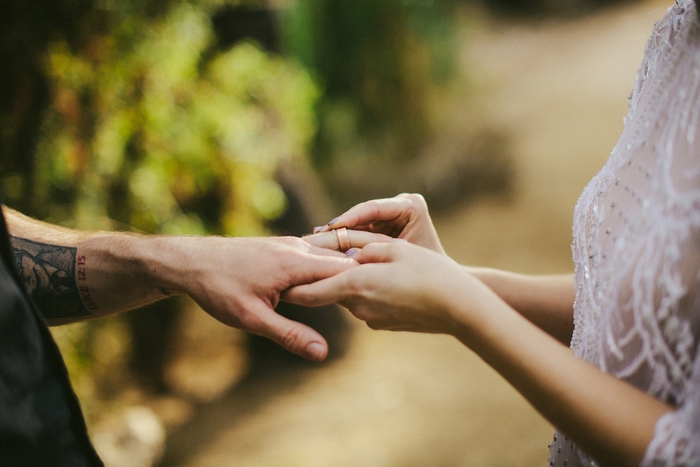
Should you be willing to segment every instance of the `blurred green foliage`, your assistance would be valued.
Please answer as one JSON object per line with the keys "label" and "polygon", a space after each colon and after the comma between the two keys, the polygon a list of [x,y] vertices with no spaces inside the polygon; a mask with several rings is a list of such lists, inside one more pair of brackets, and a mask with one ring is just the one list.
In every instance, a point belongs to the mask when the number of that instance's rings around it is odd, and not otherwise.
{"label": "blurred green foliage", "polygon": [[[283,213],[288,199],[275,179],[276,168],[283,163],[304,164],[316,129],[314,107],[321,93],[306,69],[295,60],[265,51],[253,41],[242,41],[231,47],[219,47],[212,28],[211,15],[226,2],[214,0],[188,1],[104,1],[76,6],[68,2],[55,2],[56,19],[43,13],[22,18],[23,7],[17,3],[14,18],[29,28],[36,21],[48,31],[43,39],[24,32],[21,23],[4,34],[27,46],[23,52],[34,54],[34,61],[14,80],[9,70],[22,59],[10,49],[3,56],[2,78],[13,87],[2,105],[2,119],[17,123],[2,134],[8,152],[3,159],[2,186],[5,202],[43,220],[82,229],[132,230],[148,233],[259,235],[267,233],[265,223]],[[94,396],[97,386],[108,387],[133,356],[135,334],[125,331],[126,323],[121,316],[54,329],[79,395]],[[33,115],[16,111],[33,105],[37,107]],[[171,310],[164,310],[171,321],[178,315]],[[40,84],[27,89],[28,78]],[[102,342],[118,341],[120,345],[102,346]],[[25,134],[34,140],[18,144]],[[29,2],[30,10],[41,2]]]}
{"label": "blurred green foliage", "polygon": [[287,52],[297,57],[314,72],[325,91],[318,110],[320,128],[314,148],[315,162],[322,167],[340,158],[355,157],[380,157],[400,162],[414,157],[429,136],[429,99],[436,90],[458,74],[457,58],[458,46],[457,12],[458,2],[451,0],[436,1],[424,0],[297,0],[282,15],[283,45]]}
{"label": "blurred green foliage", "polygon": [[261,8],[264,2],[228,0],[67,0],[29,1],[9,0],[1,58],[6,66],[0,77],[8,90],[2,96],[2,186],[6,202],[40,218],[80,228],[133,229],[144,232],[250,235],[264,233],[263,223],[283,213],[286,199],[273,174],[281,161],[305,161],[312,152],[318,164],[356,155],[402,160],[413,156],[426,138],[428,95],[456,71],[455,1],[397,0],[299,0],[288,2],[276,10],[284,55],[267,52],[250,40],[220,48],[210,20],[220,10],[233,7]]}
{"label": "blurred green foliage", "polygon": [[91,36],[85,50],[75,54],[63,40],[50,45],[47,61],[54,96],[36,152],[36,197],[46,209],[43,217],[55,220],[72,219],[75,226],[83,228],[114,228],[113,221],[146,232],[243,235],[260,234],[263,221],[277,217],[284,209],[285,195],[274,180],[274,170],[281,160],[304,159],[315,130],[314,106],[320,92],[304,68],[293,60],[269,54],[247,41],[227,50],[216,51],[207,5],[183,3],[175,5],[160,18],[146,22],[122,10],[119,25],[112,34]]}
{"label": "blurred green foliage", "polygon": [[[30,215],[58,224],[84,229],[118,229],[152,233],[258,235],[267,233],[265,224],[283,214],[288,201],[274,174],[281,163],[306,164],[313,158],[320,167],[342,157],[369,156],[400,160],[413,156],[426,136],[427,95],[455,74],[455,36],[452,1],[396,0],[297,0],[283,3],[275,12],[282,53],[266,50],[255,39],[222,45],[211,20],[221,11],[242,6],[254,10],[266,6],[263,1],[223,0],[8,0],[0,6],[0,184],[5,202]],[[134,353],[136,333],[128,331],[129,321],[113,318],[54,329],[80,396],[96,396],[96,385],[117,388],[116,378]]]}

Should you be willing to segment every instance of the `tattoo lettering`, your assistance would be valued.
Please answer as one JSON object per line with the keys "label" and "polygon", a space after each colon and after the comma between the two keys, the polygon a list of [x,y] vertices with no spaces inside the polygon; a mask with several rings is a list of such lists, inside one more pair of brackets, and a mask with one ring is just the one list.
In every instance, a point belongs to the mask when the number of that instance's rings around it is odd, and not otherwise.
{"label": "tattoo lettering", "polygon": [[10,239],[15,266],[24,283],[25,288],[47,318],[61,318],[85,316],[90,315],[90,311],[97,309],[86,284],[76,284],[86,280],[85,257],[81,256],[76,259],[76,248],[46,244],[16,237]]}
{"label": "tattoo lettering", "polygon": [[[89,287],[83,283],[78,284],[78,290],[83,303],[85,308],[89,311],[97,310],[97,307],[94,302],[90,293]],[[76,263],[76,277],[79,282],[83,282],[87,280],[87,276],[85,267],[86,263],[86,258],[83,254],[77,258]]]}

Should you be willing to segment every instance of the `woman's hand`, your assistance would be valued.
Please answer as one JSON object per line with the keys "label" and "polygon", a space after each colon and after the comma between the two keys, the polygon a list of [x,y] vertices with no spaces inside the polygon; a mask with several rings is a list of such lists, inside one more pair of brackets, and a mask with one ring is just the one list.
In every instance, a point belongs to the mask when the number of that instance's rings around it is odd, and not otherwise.
{"label": "woman's hand", "polygon": [[370,243],[352,257],[361,265],[317,282],[293,287],[284,293],[283,300],[310,306],[317,306],[337,302],[347,308],[358,318],[365,321],[370,328],[387,330],[453,334],[468,321],[466,316],[458,315],[456,311],[475,308],[486,309],[487,300],[499,300],[489,289],[449,258],[424,248],[404,242]]}
{"label": "woman's hand", "polygon": [[284,300],[311,306],[338,302],[375,329],[449,334],[457,338],[499,373],[546,418],[603,465],[618,466],[639,464],[653,435],[657,420],[673,408],[625,382],[617,379],[575,356],[568,347],[554,339],[514,310],[483,283],[447,257],[406,242],[371,243],[353,256],[359,265],[317,282],[289,288],[283,295]]}
{"label": "woman's hand", "polygon": [[[391,237],[400,238],[440,253],[445,254],[431,220],[426,202],[420,194],[401,194],[393,198],[373,200],[358,204],[326,225],[314,229],[314,233],[321,233],[344,227],[351,229],[383,234]],[[364,246],[352,244],[353,248]]]}

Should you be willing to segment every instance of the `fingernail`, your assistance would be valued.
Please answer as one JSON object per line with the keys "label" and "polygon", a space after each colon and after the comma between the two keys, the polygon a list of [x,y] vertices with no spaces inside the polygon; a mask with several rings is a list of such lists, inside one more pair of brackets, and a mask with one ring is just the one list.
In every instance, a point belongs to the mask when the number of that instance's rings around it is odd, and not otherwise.
{"label": "fingernail", "polygon": [[336,217],[334,218],[330,221],[326,224],[328,225],[331,225],[337,222],[339,218],[340,217]]}
{"label": "fingernail", "polygon": [[360,250],[360,248],[350,248],[350,249],[346,251],[346,255],[350,257],[351,257],[357,254]]}
{"label": "fingernail", "polygon": [[313,228],[312,232],[315,234],[319,233],[324,226],[317,226]]}
{"label": "fingernail", "polygon": [[307,357],[312,360],[317,361],[322,361],[325,357],[325,347],[317,342],[312,342],[306,347],[305,352]]}

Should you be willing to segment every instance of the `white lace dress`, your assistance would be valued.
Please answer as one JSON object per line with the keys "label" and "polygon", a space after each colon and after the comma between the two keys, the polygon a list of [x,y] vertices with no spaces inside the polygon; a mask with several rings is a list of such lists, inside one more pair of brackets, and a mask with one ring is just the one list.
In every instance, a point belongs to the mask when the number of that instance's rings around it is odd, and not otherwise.
{"label": "white lace dress", "polygon": [[[584,190],[575,208],[573,250],[576,273],[575,329],[571,346],[576,355],[615,376],[674,406],[677,410],[662,417],[656,425],[654,437],[647,450],[642,466],[700,466],[700,355],[698,345],[700,338],[700,25],[693,0],[679,0],[656,25],[648,42],[632,96],[624,131],[605,165]],[[550,451],[549,465],[573,467],[598,465],[561,433],[557,432]]]}

